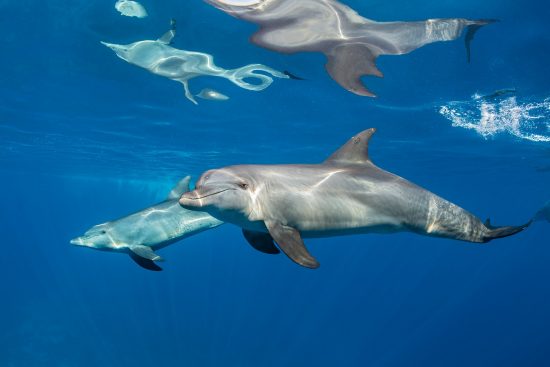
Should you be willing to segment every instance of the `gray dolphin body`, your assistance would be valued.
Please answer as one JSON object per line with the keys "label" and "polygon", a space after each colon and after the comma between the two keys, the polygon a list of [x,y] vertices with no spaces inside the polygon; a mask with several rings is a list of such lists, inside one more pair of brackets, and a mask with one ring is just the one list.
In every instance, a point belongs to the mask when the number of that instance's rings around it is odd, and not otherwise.
{"label": "gray dolphin body", "polygon": [[368,155],[368,142],[375,129],[369,129],[354,137],[321,164],[293,165],[238,165],[205,172],[197,182],[195,190],[184,194],[179,203],[186,208],[206,211],[218,219],[241,226],[248,242],[258,250],[269,253],[279,253],[273,242],[296,263],[309,268],[315,268],[320,264],[309,254],[301,237],[321,237],[365,233],[388,233],[402,231],[409,231],[425,235],[481,243],[520,232],[530,224],[514,227],[494,227],[482,223],[478,218],[454,204],[400,177],[379,168],[372,163]]}
{"label": "gray dolphin body", "polygon": [[127,253],[139,265],[147,269],[157,271],[162,269],[154,262],[163,260],[155,251],[173,243],[206,230],[223,224],[223,222],[206,213],[187,210],[179,206],[178,199],[185,191],[189,191],[189,183],[190,177],[186,177],[179,182],[170,193],[166,200],[158,204],[119,219],[94,226],[82,236],[71,240],[72,244],[104,251]]}
{"label": "gray dolphin body", "polygon": [[328,61],[326,65],[327,72],[339,84],[348,91],[363,96],[375,96],[361,82],[361,76],[367,75],[383,77],[375,64],[376,58],[381,55],[402,55],[433,42],[456,40],[466,29],[465,41],[468,61],[470,60],[470,44],[479,28],[495,20],[473,20],[457,18],[441,19],[429,19],[424,21],[404,22],[400,21],[388,22],[379,22],[365,18],[349,7],[335,0],[204,0],[208,3],[237,18],[257,24],[260,28],[251,38],[251,42],[265,48],[284,53],[307,52],[320,52],[326,55]]}

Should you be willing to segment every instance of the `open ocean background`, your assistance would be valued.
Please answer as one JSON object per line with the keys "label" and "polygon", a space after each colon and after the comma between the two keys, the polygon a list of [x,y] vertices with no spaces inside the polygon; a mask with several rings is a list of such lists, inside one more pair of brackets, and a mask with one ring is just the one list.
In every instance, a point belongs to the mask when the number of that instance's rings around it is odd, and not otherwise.
{"label": "open ocean background", "polygon": [[[322,265],[316,272],[299,267],[283,256],[267,256],[251,249],[236,226],[225,225],[162,249],[164,272],[146,272],[126,256],[72,246],[68,242],[95,224],[114,219],[163,200],[175,182],[190,173],[195,179],[206,169],[241,163],[319,163],[354,134],[369,127],[378,128],[370,149],[373,162],[499,225],[526,223],[550,196],[550,7],[543,0],[344,1],[365,17],[377,20],[419,20],[438,17],[496,18],[502,21],[479,30],[472,45],[472,63],[467,64],[463,40],[428,45],[406,56],[382,57],[377,62],[385,78],[367,78],[367,84],[380,98],[361,98],[343,90],[326,75],[322,54],[281,55],[247,43],[254,26],[233,18],[199,0],[142,1],[150,16],[143,19],[122,17],[113,7],[114,1],[0,1],[0,232],[3,250],[0,259],[0,367],[55,366],[240,366],[550,366],[550,224],[538,222],[521,234],[481,245],[424,237],[410,233],[309,239],[306,244]],[[245,91],[220,78],[197,78],[189,83],[195,93],[208,86],[232,97],[224,102],[200,100],[197,107],[185,99],[181,85],[124,62],[99,41],[124,44],[158,37],[168,30],[170,17],[179,21],[174,47],[213,54],[218,65],[229,68],[257,62],[301,76],[305,81],[276,79],[264,92]],[[486,107],[475,96],[513,87],[517,92],[492,99]]]}

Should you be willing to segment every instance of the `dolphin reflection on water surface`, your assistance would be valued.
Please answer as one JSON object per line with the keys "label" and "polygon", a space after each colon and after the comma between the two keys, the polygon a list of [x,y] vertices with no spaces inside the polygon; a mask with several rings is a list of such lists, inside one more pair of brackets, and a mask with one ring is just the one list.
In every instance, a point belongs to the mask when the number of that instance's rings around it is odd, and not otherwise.
{"label": "dolphin reflection on water surface", "polygon": [[376,58],[381,55],[400,55],[408,53],[427,44],[440,41],[449,41],[457,39],[466,28],[467,32],[465,39],[468,61],[470,57],[470,44],[476,31],[482,26],[495,20],[471,20],[458,18],[440,19],[429,19],[424,21],[402,22],[379,22],[364,18],[351,8],[335,0],[204,0],[207,2],[233,16],[259,25],[260,29],[252,36],[251,42],[265,48],[284,53],[309,52],[320,52],[326,55],[328,60],[326,68],[331,77],[346,90],[362,96],[375,96],[363,84],[359,78],[367,75],[383,77],[375,64]]}
{"label": "dolphin reflection on water surface", "polygon": [[[118,57],[130,63],[146,69],[153,73],[179,82],[183,84],[186,97],[194,104],[198,104],[189,88],[188,83],[190,79],[202,76],[224,77],[241,88],[254,91],[261,91],[270,86],[273,80],[268,74],[274,77],[287,79],[292,77],[288,75],[261,64],[252,64],[233,69],[224,69],[214,64],[213,56],[199,52],[182,50],[169,46],[175,35],[174,27],[157,40],[145,40],[123,45],[101,42],[115,52]],[[248,83],[246,79],[257,80],[253,83]],[[218,100],[224,100],[224,98],[211,98],[207,99]],[[217,97],[225,96],[215,91]]]}

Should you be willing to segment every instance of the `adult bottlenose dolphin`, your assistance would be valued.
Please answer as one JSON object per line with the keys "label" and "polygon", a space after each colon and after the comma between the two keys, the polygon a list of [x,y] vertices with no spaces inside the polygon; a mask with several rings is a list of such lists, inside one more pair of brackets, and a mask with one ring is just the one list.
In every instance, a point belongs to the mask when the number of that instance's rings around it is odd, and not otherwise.
{"label": "adult bottlenose dolphin", "polygon": [[379,22],[361,17],[358,13],[349,7],[335,0],[204,0],[208,3],[237,18],[257,24],[260,28],[251,38],[251,42],[268,49],[284,53],[309,52],[322,52],[327,58],[326,70],[335,81],[348,91],[363,96],[375,96],[363,84],[360,78],[365,75],[383,77],[382,73],[375,65],[376,58],[381,55],[403,55],[432,42],[456,40],[466,28],[465,42],[468,62],[470,58],[470,44],[479,28],[495,20],[471,20],[458,18],[438,19],[410,22]]}
{"label": "adult bottlenose dolphin", "polygon": [[[117,56],[131,64],[144,68],[157,75],[163,76],[183,84],[186,98],[195,104],[198,104],[188,86],[189,80],[200,76],[209,76],[225,78],[241,88],[254,91],[261,91],[270,86],[273,81],[272,77],[261,73],[262,72],[278,78],[289,79],[291,76],[261,64],[252,64],[233,69],[225,69],[218,66],[214,63],[213,56],[206,53],[182,50],[169,46],[176,33],[174,20],[172,22],[172,28],[157,40],[145,40],[123,45],[101,42],[115,52]],[[248,82],[254,80],[256,82]]]}
{"label": "adult bottlenose dolphin", "polygon": [[370,129],[362,132],[350,140],[321,164],[267,165],[237,165],[205,172],[197,182],[194,191],[184,193],[179,202],[185,208],[205,211],[223,221],[235,224],[243,228],[244,236],[253,247],[266,253],[278,253],[273,240],[283,252],[295,262],[306,267],[315,268],[320,265],[305,247],[301,237],[322,237],[373,232],[382,233],[409,231],[425,235],[482,243],[498,238],[509,236],[521,231],[529,225],[498,227],[483,224],[478,218],[454,204],[400,177],[379,168],[372,163],[368,154],[368,141],[376,129]]}
{"label": "adult bottlenose dolphin", "polygon": [[204,212],[186,210],[179,205],[178,200],[183,193],[189,190],[190,177],[186,176],[172,190],[165,201],[122,218],[94,226],[83,235],[70,241],[72,244],[107,251],[126,253],[139,265],[150,270],[162,270],[155,262],[163,259],[153,251],[158,250],[182,239],[222,224],[224,223]]}

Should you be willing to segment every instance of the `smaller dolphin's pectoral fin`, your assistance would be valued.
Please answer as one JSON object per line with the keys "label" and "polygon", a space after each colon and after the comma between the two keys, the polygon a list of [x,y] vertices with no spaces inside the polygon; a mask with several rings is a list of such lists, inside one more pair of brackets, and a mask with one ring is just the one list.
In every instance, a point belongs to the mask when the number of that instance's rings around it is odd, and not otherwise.
{"label": "smaller dolphin's pectoral fin", "polygon": [[279,222],[267,221],[265,223],[270,235],[284,253],[293,261],[302,266],[309,268],[314,269],[319,267],[319,263],[308,251],[304,244],[299,232],[294,228],[284,225]]}
{"label": "smaller dolphin's pectoral fin", "polygon": [[252,247],[257,250],[264,253],[271,254],[277,254],[281,251],[276,247],[270,234],[261,232],[251,231],[244,229],[242,231],[245,238]]}
{"label": "smaller dolphin's pectoral fin", "polygon": [[325,164],[363,164],[371,162],[368,153],[368,147],[370,139],[376,131],[375,127],[365,130],[353,137],[323,162]]}
{"label": "smaller dolphin's pectoral fin", "polygon": [[170,200],[179,199],[183,193],[190,191],[189,185],[191,176],[186,176],[178,182],[170,192],[168,196],[167,195],[167,200]]}
{"label": "smaller dolphin's pectoral fin", "polygon": [[148,270],[155,271],[160,271],[163,269],[160,267],[151,260],[143,258],[144,257],[139,256],[132,252],[128,253],[133,261],[134,260],[139,266]]}
{"label": "smaller dolphin's pectoral fin", "polygon": [[153,261],[163,261],[162,257],[154,253],[151,247],[146,246],[142,245],[136,245],[129,247],[130,251],[135,254],[143,258]]}

